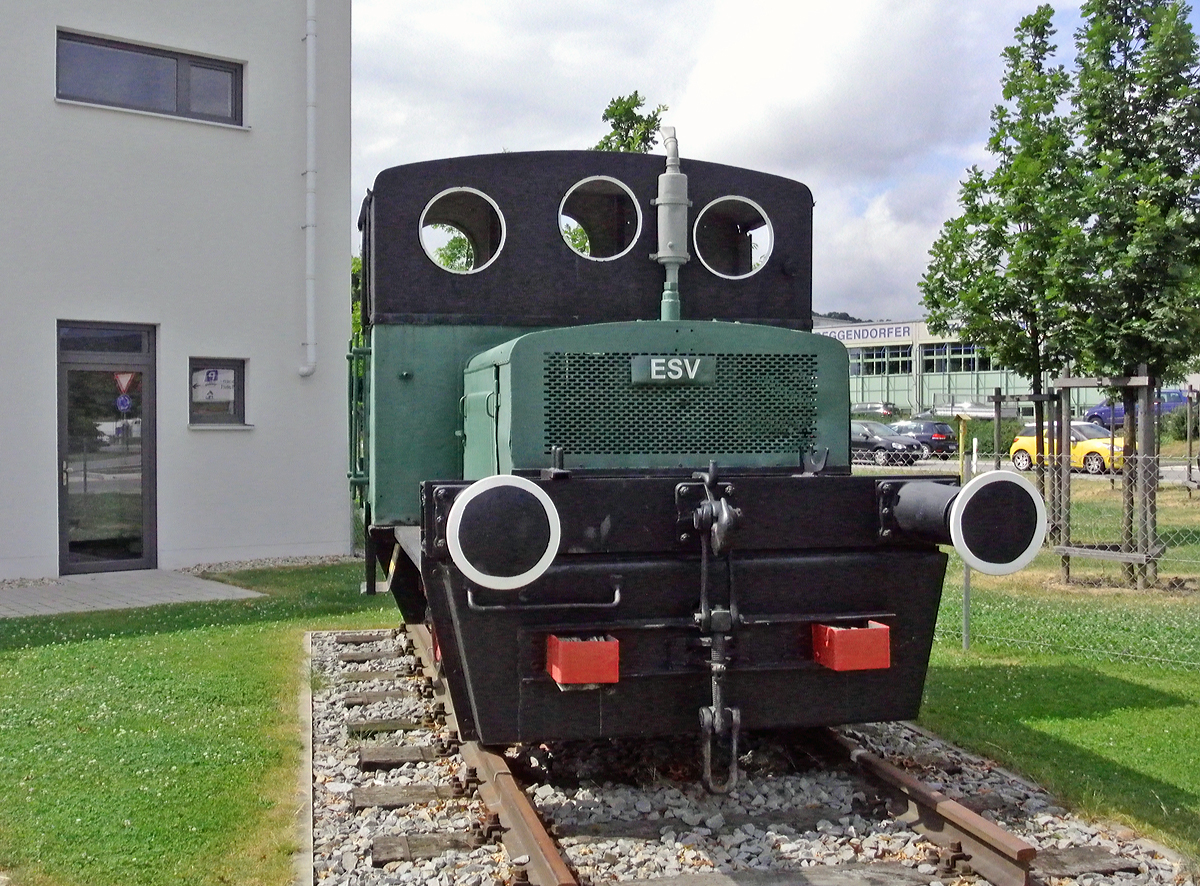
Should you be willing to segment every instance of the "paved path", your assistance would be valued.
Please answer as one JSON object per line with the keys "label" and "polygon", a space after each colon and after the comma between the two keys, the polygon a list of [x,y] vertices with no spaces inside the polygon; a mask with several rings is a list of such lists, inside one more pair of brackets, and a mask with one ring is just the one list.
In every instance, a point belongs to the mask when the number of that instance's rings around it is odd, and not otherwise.
{"label": "paved path", "polygon": [[262,596],[255,592],[208,580],[183,572],[152,570],[129,571],[66,576],[50,579],[0,583],[0,618],[4,618],[150,606],[171,603],[245,599]]}

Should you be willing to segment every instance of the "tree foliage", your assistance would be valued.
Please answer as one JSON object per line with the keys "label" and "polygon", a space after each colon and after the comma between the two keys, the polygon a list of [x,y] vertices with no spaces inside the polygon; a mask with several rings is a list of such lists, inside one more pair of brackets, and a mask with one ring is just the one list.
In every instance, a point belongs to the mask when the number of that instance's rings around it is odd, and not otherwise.
{"label": "tree foliage", "polygon": [[962,214],[948,221],[931,250],[932,259],[920,284],[929,327],[940,334],[953,333],[987,349],[999,363],[1032,379],[1034,393],[1040,393],[1043,373],[1061,370],[1069,354],[1059,338],[1064,290],[1063,269],[1057,261],[1058,245],[1074,216],[1078,184],[1070,157],[1072,138],[1070,120],[1058,110],[1071,85],[1064,67],[1049,64],[1054,51],[1051,6],[1043,5],[1020,21],[1015,33],[1016,43],[1004,50],[1003,104],[994,108],[988,149],[997,162],[990,174],[972,166],[959,192]]}
{"label": "tree foliage", "polygon": [[1091,374],[1135,375],[1138,364],[1147,363],[1151,374],[1161,377],[1180,373],[1200,347],[1200,314],[1196,284],[1200,253],[1200,79],[1197,46],[1184,3],[1161,0],[1089,0],[1084,4],[1085,24],[1076,35],[1078,77],[1073,99],[1078,121],[1083,185],[1077,235],[1064,245],[1064,254],[1080,269],[1068,316],[1071,339],[1077,342],[1079,363]]}
{"label": "tree foliage", "polygon": [[351,293],[352,315],[352,336],[354,340],[358,340],[362,331],[361,299],[362,293],[362,262],[360,256],[351,256]]}
{"label": "tree foliage", "polygon": [[[1044,5],[1020,22],[1014,45],[1005,50],[1004,105],[995,108],[989,148],[997,163],[991,174],[972,167],[960,190],[961,215],[948,221],[931,251],[931,261],[921,286],[932,329],[954,332],[991,350],[998,362],[1037,381],[1041,371],[1056,372],[1068,359],[1084,374],[1130,375],[1143,363],[1158,377],[1180,374],[1200,347],[1197,274],[1200,256],[1200,65],[1186,5],[1178,0],[1086,0],[1084,26],[1077,32],[1075,77],[1049,64],[1052,9]],[[1058,110],[1069,97],[1071,114]]]}
{"label": "tree foliage", "polygon": [[[657,142],[662,116],[668,109],[665,105],[659,105],[651,112],[644,114],[638,113],[646,101],[636,90],[628,96],[618,96],[611,100],[602,116],[603,121],[610,124],[610,132],[600,139],[592,150],[615,152],[648,153]],[[590,255],[590,244],[586,230],[569,219],[560,219],[563,236],[575,251],[583,255]]]}
{"label": "tree foliage", "polygon": [[474,266],[474,250],[465,234],[455,227],[447,224],[433,224],[433,228],[449,235],[448,241],[434,250],[436,260],[441,267],[451,271],[466,272],[472,270]]}
{"label": "tree foliage", "polygon": [[610,124],[611,131],[602,138],[593,149],[601,151],[648,153],[657,143],[662,115],[668,110],[667,106],[660,104],[651,112],[644,114],[638,113],[646,101],[636,90],[627,96],[619,96],[612,99],[601,117],[603,121]]}

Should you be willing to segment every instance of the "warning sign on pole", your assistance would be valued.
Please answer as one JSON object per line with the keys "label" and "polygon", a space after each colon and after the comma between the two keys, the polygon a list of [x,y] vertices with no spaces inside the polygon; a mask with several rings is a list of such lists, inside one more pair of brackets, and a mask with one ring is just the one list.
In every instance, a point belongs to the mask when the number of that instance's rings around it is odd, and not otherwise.
{"label": "warning sign on pole", "polygon": [[133,372],[118,372],[113,374],[120,393],[126,395],[137,373]]}

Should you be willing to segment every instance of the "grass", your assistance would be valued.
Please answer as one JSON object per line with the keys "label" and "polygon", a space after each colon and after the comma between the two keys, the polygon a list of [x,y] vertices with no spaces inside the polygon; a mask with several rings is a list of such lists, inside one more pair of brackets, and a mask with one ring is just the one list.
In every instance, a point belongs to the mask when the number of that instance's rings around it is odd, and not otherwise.
{"label": "grass", "polygon": [[245,572],[234,577],[237,584],[263,591],[268,596],[245,601],[191,604],[0,621],[0,867],[21,884],[138,884],[283,884],[291,881],[291,854],[296,850],[294,813],[301,742],[295,726],[304,630],[393,625],[399,620],[390,597],[364,598],[357,593],[361,566],[347,565]]}
{"label": "grass", "polygon": [[[276,886],[290,882],[300,738],[296,726],[302,635],[305,630],[393,626],[398,620],[390,598],[358,595],[359,566],[350,565],[254,571],[221,577],[268,595],[248,600],[0,621],[0,866],[23,886],[198,884],[202,886]],[[950,566],[921,721],[950,740],[1031,776],[1084,815],[1117,819],[1200,860],[1200,615],[1200,593],[1144,594],[1055,584],[1056,558],[1045,555],[1018,577],[972,579],[972,650],[960,650],[961,563]],[[1182,664],[1155,663],[1137,654]]]}
{"label": "grass", "polygon": [[972,575],[970,652],[961,651],[961,563],[951,567],[939,617],[939,634],[926,687],[921,722],[948,739],[1031,776],[1083,815],[1123,822],[1200,862],[1200,743],[1200,595],[1058,586],[1053,568],[1038,563],[1022,574],[1001,578]]}

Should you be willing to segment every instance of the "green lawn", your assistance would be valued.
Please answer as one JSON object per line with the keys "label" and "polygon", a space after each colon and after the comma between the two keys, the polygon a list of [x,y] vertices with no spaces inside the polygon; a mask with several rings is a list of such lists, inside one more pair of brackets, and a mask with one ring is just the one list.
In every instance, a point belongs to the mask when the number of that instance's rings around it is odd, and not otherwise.
{"label": "green lawn", "polygon": [[294,815],[301,741],[296,729],[302,634],[307,629],[394,625],[399,620],[390,596],[363,598],[357,592],[361,565],[347,565],[241,573],[237,583],[269,592],[269,597],[245,601],[160,606],[148,609],[0,620],[0,865],[20,884],[283,884],[291,881],[291,854],[296,850]]}
{"label": "green lawn", "polygon": [[1039,572],[996,580],[973,575],[971,602],[971,650],[961,649],[961,565],[956,562],[949,571],[921,719],[932,731],[1030,776],[1082,814],[1125,822],[1200,861],[1200,688],[1200,595],[1081,590],[1044,589],[1034,581]]}
{"label": "green lawn", "polygon": [[[282,885],[290,882],[300,741],[296,722],[304,630],[393,626],[398,620],[391,598],[359,596],[359,565],[239,572],[233,581],[269,594],[260,599],[0,621],[0,866],[23,886]],[[974,580],[973,650],[960,651],[960,565],[950,569],[921,721],[941,735],[1034,778],[1085,814],[1117,818],[1200,859],[1200,597],[1045,590],[1041,583],[1053,566],[1036,567],[1021,578]]]}

